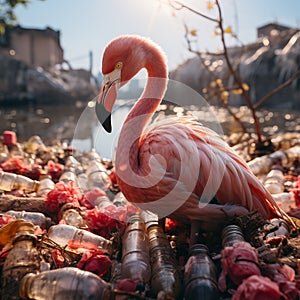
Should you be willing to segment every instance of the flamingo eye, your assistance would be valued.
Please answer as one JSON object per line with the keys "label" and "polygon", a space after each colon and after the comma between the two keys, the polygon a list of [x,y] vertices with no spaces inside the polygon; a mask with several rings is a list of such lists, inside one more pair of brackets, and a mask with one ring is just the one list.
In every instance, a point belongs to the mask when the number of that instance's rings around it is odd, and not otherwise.
{"label": "flamingo eye", "polygon": [[115,69],[120,69],[118,70],[122,69],[123,63],[122,62],[118,62],[117,64],[116,62]]}

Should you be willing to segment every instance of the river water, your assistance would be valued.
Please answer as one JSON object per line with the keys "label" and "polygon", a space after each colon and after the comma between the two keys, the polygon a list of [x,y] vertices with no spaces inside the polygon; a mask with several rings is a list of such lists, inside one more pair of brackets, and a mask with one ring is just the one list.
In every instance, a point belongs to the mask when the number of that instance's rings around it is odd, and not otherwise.
{"label": "river water", "polygon": [[[128,103],[119,99],[112,115],[113,132],[109,134],[104,131],[96,118],[94,110],[94,99],[86,103],[75,103],[72,105],[36,105],[30,104],[23,106],[0,107],[0,132],[7,130],[12,130],[16,132],[19,141],[24,141],[33,135],[39,135],[47,145],[54,140],[64,141],[77,149],[85,151],[94,148],[99,152],[102,157],[113,158],[118,136],[123,122],[131,107]],[[185,107],[181,107],[174,105],[161,105],[158,110],[159,117],[163,117],[167,115],[173,114],[178,116],[192,113],[200,122],[216,131],[220,134],[228,134],[237,131],[239,126],[229,115],[225,109],[210,106],[205,108],[192,105]],[[283,132],[300,132],[300,111],[275,111],[259,110],[258,115],[263,134],[271,136]],[[246,126],[250,131],[254,132],[253,120],[250,115],[246,107],[232,108],[238,116],[242,116]]]}

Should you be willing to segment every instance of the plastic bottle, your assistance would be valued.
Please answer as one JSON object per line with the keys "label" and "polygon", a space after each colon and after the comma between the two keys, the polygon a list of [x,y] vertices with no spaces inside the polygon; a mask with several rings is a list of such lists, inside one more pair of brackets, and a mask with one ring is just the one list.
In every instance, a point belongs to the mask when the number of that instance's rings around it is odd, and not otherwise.
{"label": "plastic bottle", "polygon": [[69,156],[68,156],[65,162],[65,166],[66,168],[70,168],[74,169],[76,175],[77,175],[84,172],[83,168],[80,162],[72,155],[71,155]]}
{"label": "plastic bottle", "polygon": [[217,285],[217,281],[216,268],[209,254],[209,250],[205,245],[201,244],[194,244],[190,249],[189,257],[184,269],[184,282],[185,288],[184,299],[187,300],[204,299],[208,300],[219,299],[219,291]]}
{"label": "plastic bottle", "polygon": [[65,222],[65,224],[71,225],[75,227],[83,229],[87,229],[88,228],[81,212],[81,208],[71,203],[65,203],[61,208],[59,214],[59,220]]}
{"label": "plastic bottle", "polygon": [[180,281],[177,265],[169,242],[162,228],[152,220],[150,224],[147,229],[149,240],[151,271],[152,276],[151,279],[151,286],[154,293],[164,299],[177,299],[181,290]]}
{"label": "plastic bottle", "polygon": [[284,190],[284,179],[283,168],[282,166],[277,164],[272,167],[270,171],[267,175],[264,181],[264,185],[268,191],[272,194],[278,194],[283,192]]}
{"label": "plastic bottle", "polygon": [[46,271],[39,274],[27,274],[22,280],[20,284],[20,295],[21,299],[50,300],[63,300],[67,299],[72,300],[77,300],[86,299],[97,300],[101,299],[105,300],[109,300],[111,293],[109,284],[107,283],[98,276],[90,272],[81,270],[74,267],[65,267],[65,268]]}
{"label": "plastic bottle", "polygon": [[63,173],[62,174],[59,179],[59,181],[64,182],[66,184],[70,183],[68,182],[73,182],[73,185],[77,187],[78,185],[77,175],[76,174],[74,168],[65,168]]}
{"label": "plastic bottle", "polygon": [[34,226],[32,223],[23,221],[19,223],[17,227],[16,235],[12,243],[13,247],[8,254],[4,262],[2,273],[2,300],[8,300],[19,299],[19,288],[20,280],[28,273],[37,273],[40,269],[40,261],[41,263],[40,255],[36,247],[37,239],[34,233]]}
{"label": "plastic bottle", "polygon": [[275,231],[273,231],[265,236],[268,238],[271,238],[277,236],[284,236],[289,237],[290,231],[290,226],[287,221],[286,221],[282,219],[274,218],[276,219],[272,219],[270,222],[272,225],[278,227]]}
{"label": "plastic bottle", "polygon": [[35,135],[33,136],[31,136],[25,144],[26,151],[33,154],[37,152],[46,151],[47,149],[47,148],[40,137],[41,136]]}
{"label": "plastic bottle", "polygon": [[142,218],[138,215],[132,215],[129,219],[127,226],[124,233],[122,237],[122,263],[121,274],[122,278],[130,278],[134,280],[139,280],[144,283],[146,283],[149,281],[151,272],[150,272],[149,249],[149,245],[148,236],[146,230],[145,224]]}
{"label": "plastic bottle", "polygon": [[38,225],[39,226],[43,229],[48,229],[51,224],[51,219],[47,217],[42,213],[38,212],[18,211],[12,210],[8,210],[10,211],[5,212],[5,214],[15,217],[17,219],[23,219],[29,221],[31,221],[34,225]]}
{"label": "plastic bottle", "polygon": [[222,234],[222,244],[223,248],[233,246],[236,242],[245,241],[242,231],[240,227],[236,225],[228,225],[223,229]]}
{"label": "plastic bottle", "polygon": [[86,172],[87,173],[88,181],[88,189],[91,190],[95,188],[99,188],[105,190],[109,188],[111,182],[108,174],[107,171],[102,163],[94,160],[90,162],[89,166]]}
{"label": "plastic bottle", "polygon": [[0,171],[0,190],[7,191],[19,190],[23,190],[27,192],[36,192],[38,189],[39,185],[39,181],[33,180],[25,176],[21,175],[19,175],[7,172]]}
{"label": "plastic bottle", "polygon": [[47,195],[48,193],[49,192],[55,188],[55,184],[52,180],[50,175],[42,175],[40,178],[40,182],[39,186],[37,190],[37,196],[41,196],[40,197]]}
{"label": "plastic bottle", "polygon": [[55,242],[64,247],[68,245],[69,241],[76,241],[82,244],[83,249],[85,243],[90,243],[98,246],[102,251],[112,255],[113,248],[112,250],[112,242],[98,235],[92,233],[86,230],[79,229],[73,226],[65,224],[57,224],[59,225],[54,225],[49,228],[48,233],[48,237]]}

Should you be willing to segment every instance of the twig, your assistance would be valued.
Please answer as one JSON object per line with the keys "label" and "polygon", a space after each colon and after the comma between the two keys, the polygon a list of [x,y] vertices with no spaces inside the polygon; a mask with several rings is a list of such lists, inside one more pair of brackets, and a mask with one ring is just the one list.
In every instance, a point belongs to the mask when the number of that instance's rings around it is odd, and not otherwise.
{"label": "twig", "polygon": [[172,8],[176,10],[180,10],[185,9],[202,17],[213,22],[219,23],[217,22],[219,21],[202,13],[196,10],[191,8],[188,6],[184,4],[179,1],[173,0],[167,0],[167,2]]}
{"label": "twig", "polygon": [[233,67],[229,58],[227,46],[225,40],[225,34],[223,26],[223,20],[222,13],[220,5],[219,0],[216,0],[216,4],[218,9],[219,17],[219,26],[221,33],[221,39],[223,47],[224,53],[224,55],[229,71],[232,75],[234,80],[241,90],[245,100],[246,100],[248,106],[251,111],[255,126],[258,142],[261,142],[262,140],[260,127],[258,119],[256,115],[255,109],[253,105],[252,101],[249,95],[245,89],[240,79],[237,75]]}
{"label": "twig", "polygon": [[259,107],[269,99],[275,94],[282,90],[284,88],[291,84],[299,75],[300,77],[300,69],[298,69],[288,80],[283,83],[266,95],[262,98],[254,105],[254,109],[256,109]]}
{"label": "twig", "polygon": [[[205,64],[202,57],[202,53],[192,48],[191,42],[188,36],[189,32],[188,27],[184,22],[185,32],[185,37],[189,51],[197,55],[202,65],[211,75],[215,80],[218,79],[214,72],[209,69]],[[242,121],[231,109],[229,105],[223,101],[221,101],[219,97],[220,97],[220,93],[216,93],[215,91],[214,96],[219,96],[215,98],[223,105],[225,109],[226,108],[231,117],[238,123],[239,123],[242,129],[242,131],[250,136],[250,134]],[[237,142],[238,143],[242,137],[242,135],[241,135]],[[226,89],[229,90],[231,89]]]}

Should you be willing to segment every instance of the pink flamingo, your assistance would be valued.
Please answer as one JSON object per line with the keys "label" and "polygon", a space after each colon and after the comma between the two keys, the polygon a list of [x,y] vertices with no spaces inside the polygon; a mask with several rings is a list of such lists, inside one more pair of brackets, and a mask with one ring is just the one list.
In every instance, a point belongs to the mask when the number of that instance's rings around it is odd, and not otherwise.
{"label": "pink flamingo", "polygon": [[169,216],[186,221],[197,221],[204,230],[210,230],[225,222],[227,217],[256,210],[266,219],[276,217],[290,219],[277,205],[270,194],[253,174],[245,162],[214,132],[190,118],[167,118],[162,121],[147,125],[161,101],[166,89],[168,75],[166,58],[160,47],[148,39],[133,35],[125,35],[114,39],[107,46],[103,54],[102,69],[104,78],[99,97],[96,103],[96,115],[106,131],[111,132],[111,120],[110,116],[117,94],[118,88],[127,82],[139,71],[143,68],[147,69],[148,79],[143,94],[130,111],[122,127],[115,156],[115,166],[118,184],[122,192],[130,202],[138,203],[141,208],[156,212],[160,217]]}

